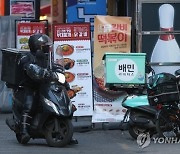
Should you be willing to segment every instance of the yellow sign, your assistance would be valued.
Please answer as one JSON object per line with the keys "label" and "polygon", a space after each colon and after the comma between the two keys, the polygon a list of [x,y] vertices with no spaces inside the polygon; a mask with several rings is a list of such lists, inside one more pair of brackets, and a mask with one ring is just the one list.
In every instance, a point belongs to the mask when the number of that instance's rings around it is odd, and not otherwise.
{"label": "yellow sign", "polygon": [[96,77],[97,73],[102,75],[103,71],[100,69],[102,64],[102,58],[105,52],[130,52],[131,42],[131,18],[129,17],[123,17],[107,16],[103,16],[97,15],[99,16],[95,16],[94,29],[94,65],[95,75]]}

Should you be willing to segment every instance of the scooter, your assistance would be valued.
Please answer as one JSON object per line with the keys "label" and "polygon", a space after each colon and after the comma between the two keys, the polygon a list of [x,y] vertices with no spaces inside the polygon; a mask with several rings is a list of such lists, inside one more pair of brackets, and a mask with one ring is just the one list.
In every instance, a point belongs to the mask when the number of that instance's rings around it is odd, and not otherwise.
{"label": "scooter", "polygon": [[179,139],[180,135],[180,100],[179,94],[180,84],[180,69],[175,71],[174,75],[169,73],[164,72],[151,77],[151,82],[153,83],[149,85],[148,93],[149,101],[151,106],[155,106],[159,109],[158,110],[156,118],[156,125],[157,135],[158,137],[169,138],[175,138]]}
{"label": "scooter", "polygon": [[155,107],[150,106],[148,100],[147,95],[143,94],[145,95],[127,95],[122,102],[122,106],[127,109],[127,110],[122,121],[120,125],[120,128],[123,130],[128,130],[129,134],[133,137],[131,138],[137,139],[138,136],[143,133],[149,133],[151,137],[156,131],[155,122],[155,118],[157,110]]}
{"label": "scooter", "polygon": [[[63,147],[70,143],[73,135],[73,129],[72,120],[73,114],[76,108],[72,103],[68,96],[67,91],[65,85],[65,77],[62,70],[58,69],[59,70],[52,70],[58,74],[59,80],[55,81],[49,81],[43,84],[38,92],[35,97],[35,101],[37,101],[38,106],[33,116],[29,130],[29,134],[32,139],[36,139],[41,138],[46,139],[47,145],[55,147]],[[28,143],[29,141],[25,143],[21,143],[21,132],[20,134],[21,119],[24,97],[24,92],[23,87],[19,86],[14,90],[13,94],[12,117],[7,119],[6,118],[6,123],[9,127],[9,128],[15,132],[17,141],[22,144]]]}
{"label": "scooter", "polygon": [[[131,138],[137,139],[138,136],[143,133],[149,133],[150,135],[151,136],[156,133],[156,125],[155,127],[157,108],[155,107],[150,105],[148,100],[147,91],[147,87],[145,87],[137,89],[129,91],[128,89],[127,94],[126,96],[122,102],[122,106],[127,109],[123,119],[120,124],[120,129],[123,130],[128,130],[130,135],[133,137]],[[151,72],[153,76],[155,74],[153,70],[148,63],[147,65],[146,63],[146,72],[147,74]]]}

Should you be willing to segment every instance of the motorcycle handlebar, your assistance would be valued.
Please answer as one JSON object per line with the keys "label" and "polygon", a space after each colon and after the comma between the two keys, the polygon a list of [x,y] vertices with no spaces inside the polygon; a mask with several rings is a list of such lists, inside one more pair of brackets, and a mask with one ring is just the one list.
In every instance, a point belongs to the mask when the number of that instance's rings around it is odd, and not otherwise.
{"label": "motorcycle handlebar", "polygon": [[64,67],[60,65],[56,64],[54,64],[52,70],[54,72],[58,72],[64,74]]}

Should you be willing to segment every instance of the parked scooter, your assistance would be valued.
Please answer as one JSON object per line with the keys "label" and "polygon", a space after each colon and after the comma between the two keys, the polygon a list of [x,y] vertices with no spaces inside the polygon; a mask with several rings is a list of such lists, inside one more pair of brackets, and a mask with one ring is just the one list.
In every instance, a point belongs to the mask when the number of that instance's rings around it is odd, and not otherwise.
{"label": "parked scooter", "polygon": [[125,129],[128,130],[130,135],[135,139],[137,139],[138,135],[142,133],[148,133],[152,136],[156,131],[155,122],[155,118],[157,109],[154,107],[150,106],[148,100],[147,95],[136,95],[132,94],[134,95],[129,95],[126,97],[125,98],[122,103],[122,106],[126,108],[127,110],[124,117],[123,121],[121,123],[121,129]]}
{"label": "parked scooter", "polygon": [[[147,87],[136,89],[131,91],[127,90],[127,95],[122,102],[122,106],[127,109],[127,110],[122,121],[120,125],[120,129],[124,130],[128,130],[130,135],[135,139],[137,139],[138,135],[142,134],[143,133],[149,133],[150,135],[151,136],[156,133],[156,129],[155,122],[156,114],[157,110],[156,107],[152,106],[150,106],[147,95]],[[153,71],[149,64],[146,64],[146,72],[147,74],[152,71]]]}
{"label": "parked scooter", "polygon": [[156,125],[157,135],[160,137],[175,137],[179,138],[180,136],[180,102],[179,104],[180,97],[179,93],[180,83],[180,70],[176,70],[178,71],[175,71],[175,75],[167,73],[161,73],[154,76],[150,78],[151,83],[148,89],[148,98],[151,106],[155,106],[158,110],[156,118]]}
{"label": "parked scooter", "polygon": [[[77,109],[72,103],[68,96],[67,91],[65,85],[65,78],[64,73],[63,66],[51,71],[56,72],[60,80],[56,81],[49,81],[41,85],[37,95],[35,96],[38,106],[36,110],[30,125],[29,134],[32,139],[42,138],[46,139],[46,141],[49,146],[60,147],[67,146],[72,138],[73,134],[73,127],[72,122],[73,112]],[[13,100],[12,113],[13,111],[12,117],[6,120],[6,124],[10,127],[9,128],[15,132],[17,141],[21,144],[21,135],[20,131],[23,103],[24,96],[24,92],[23,87],[19,86],[13,89]]]}

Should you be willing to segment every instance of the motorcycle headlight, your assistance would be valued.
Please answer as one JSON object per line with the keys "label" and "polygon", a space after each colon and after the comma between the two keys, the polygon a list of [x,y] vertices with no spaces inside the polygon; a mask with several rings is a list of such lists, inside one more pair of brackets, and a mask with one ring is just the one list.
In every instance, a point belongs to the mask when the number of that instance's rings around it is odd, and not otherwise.
{"label": "motorcycle headlight", "polygon": [[45,103],[49,106],[58,114],[59,114],[58,110],[54,103],[51,101],[45,98],[44,99]]}

